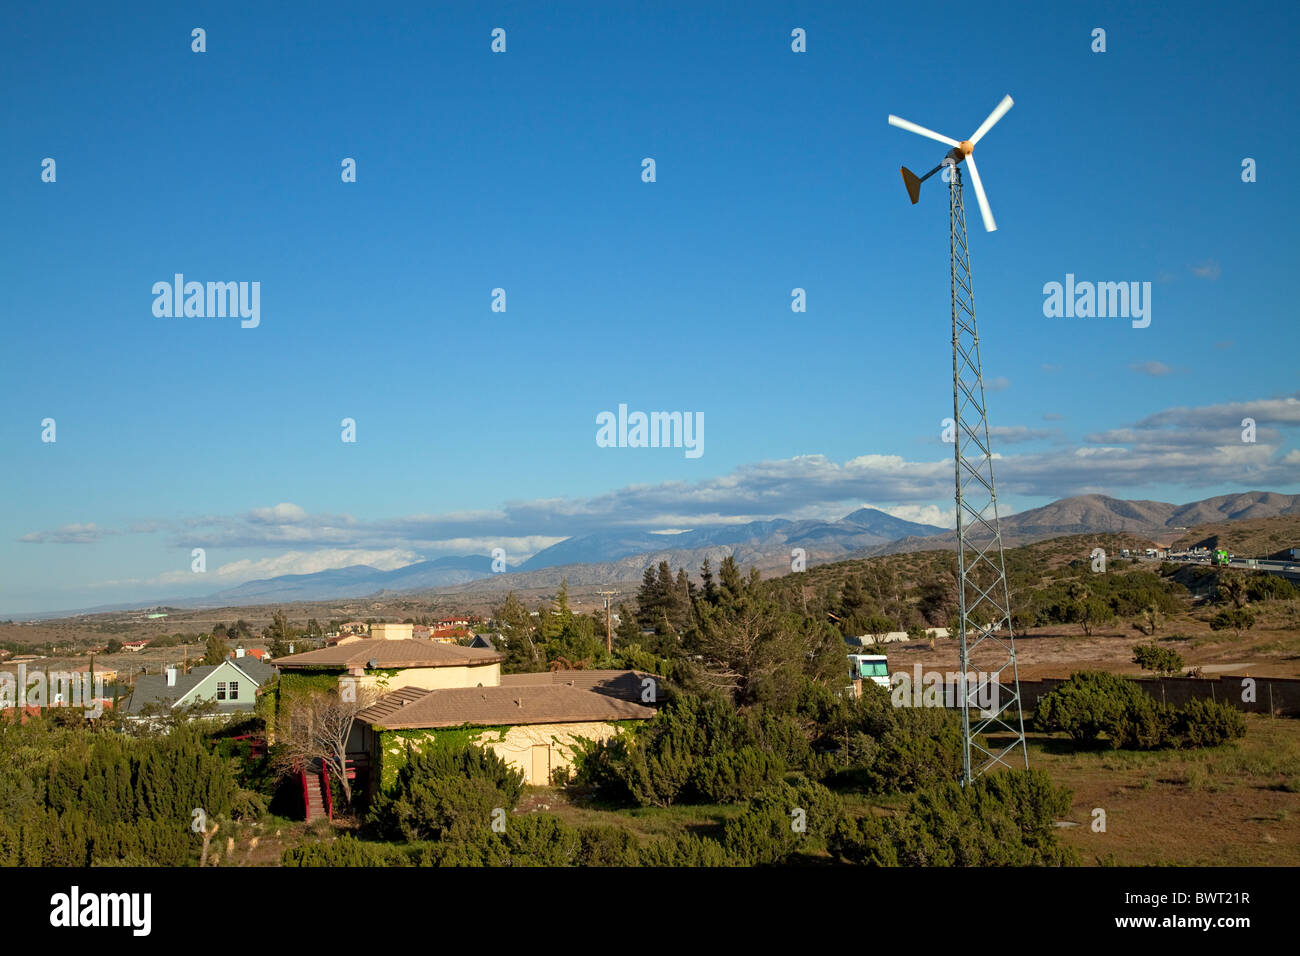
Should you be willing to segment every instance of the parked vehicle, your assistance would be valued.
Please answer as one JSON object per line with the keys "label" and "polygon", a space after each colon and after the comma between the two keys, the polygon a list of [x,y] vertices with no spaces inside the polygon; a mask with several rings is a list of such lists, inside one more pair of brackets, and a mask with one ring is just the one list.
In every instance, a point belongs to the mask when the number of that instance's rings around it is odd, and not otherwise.
{"label": "parked vehicle", "polygon": [[870,680],[880,686],[888,689],[890,685],[890,678],[886,655],[873,655],[849,654],[850,670],[850,675],[853,680]]}

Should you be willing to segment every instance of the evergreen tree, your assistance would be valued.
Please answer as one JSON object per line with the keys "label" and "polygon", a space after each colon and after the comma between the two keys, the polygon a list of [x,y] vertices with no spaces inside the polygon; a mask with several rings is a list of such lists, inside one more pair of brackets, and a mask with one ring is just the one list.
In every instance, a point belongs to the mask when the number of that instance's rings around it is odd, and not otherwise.
{"label": "evergreen tree", "polygon": [[201,662],[204,665],[217,665],[226,659],[230,652],[227,642],[215,633],[208,636],[206,643],[206,652]]}
{"label": "evergreen tree", "polygon": [[493,615],[505,644],[506,660],[502,669],[508,673],[534,672],[542,669],[542,663],[534,639],[535,621],[511,590],[502,606],[494,610]]}
{"label": "evergreen tree", "polygon": [[703,587],[701,596],[704,601],[711,605],[716,605],[718,598],[717,589],[714,579],[713,570],[709,560],[706,556],[702,564],[700,573]]}

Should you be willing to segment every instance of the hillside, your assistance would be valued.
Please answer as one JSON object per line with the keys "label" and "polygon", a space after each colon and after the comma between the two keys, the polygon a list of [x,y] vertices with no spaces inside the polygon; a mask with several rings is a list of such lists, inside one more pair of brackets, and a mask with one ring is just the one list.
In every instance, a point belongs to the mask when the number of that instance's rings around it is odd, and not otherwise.
{"label": "hillside", "polygon": [[1172,542],[1179,547],[1225,548],[1235,554],[1263,557],[1276,554],[1281,551],[1300,546],[1300,514],[1292,513],[1280,516],[1218,522],[1192,527]]}

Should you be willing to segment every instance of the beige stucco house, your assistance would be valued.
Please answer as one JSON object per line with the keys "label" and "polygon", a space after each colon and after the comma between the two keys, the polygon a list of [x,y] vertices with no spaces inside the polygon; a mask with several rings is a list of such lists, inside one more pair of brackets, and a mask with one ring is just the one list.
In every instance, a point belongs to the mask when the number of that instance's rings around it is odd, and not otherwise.
{"label": "beige stucco house", "polygon": [[[410,687],[427,689],[500,685],[501,679],[500,663],[505,657],[494,651],[399,637],[373,637],[366,639],[354,639],[327,647],[278,659],[276,664],[284,675],[335,674],[343,686],[351,685],[359,695],[366,692],[376,695]],[[409,635],[412,625],[373,625],[382,634],[388,634],[391,627],[405,628],[394,633]]]}
{"label": "beige stucco house", "polygon": [[[427,747],[471,743],[490,749],[522,773],[527,784],[546,785],[553,781],[555,772],[572,766],[575,752],[586,741],[600,742],[620,732],[628,723],[652,718],[656,710],[605,689],[576,686],[576,682],[564,679],[574,671],[510,676],[542,680],[511,681],[509,675],[499,686],[426,690],[409,687],[386,695],[358,715],[350,750],[373,770],[374,785],[389,786],[405,759],[407,745],[417,750]],[[616,671],[603,673],[621,675],[633,673]]]}
{"label": "beige stucco house", "polygon": [[503,676],[499,651],[411,638],[412,625],[372,625],[370,638],[341,641],[332,646],[276,660],[285,686],[291,688],[298,675],[318,687],[321,676],[335,679],[341,692],[371,703],[358,714],[347,751],[360,785],[371,791],[390,782],[405,757],[407,744],[417,748],[467,742],[489,748],[521,771],[529,784],[549,784],[556,770],[570,766],[581,740],[601,741],[621,731],[626,722],[653,718],[658,677],[628,670],[563,671]]}

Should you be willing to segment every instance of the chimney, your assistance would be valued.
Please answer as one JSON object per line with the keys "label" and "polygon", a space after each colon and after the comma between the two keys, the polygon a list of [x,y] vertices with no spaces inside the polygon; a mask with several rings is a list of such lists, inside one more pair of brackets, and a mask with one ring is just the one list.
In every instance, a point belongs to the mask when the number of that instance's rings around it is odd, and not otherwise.
{"label": "chimney", "polygon": [[169,687],[173,687],[176,685],[177,669],[173,666],[168,666],[165,671],[166,677],[166,685]]}
{"label": "chimney", "polygon": [[245,657],[246,650],[241,646],[237,646],[235,650],[235,655],[236,659]]}

